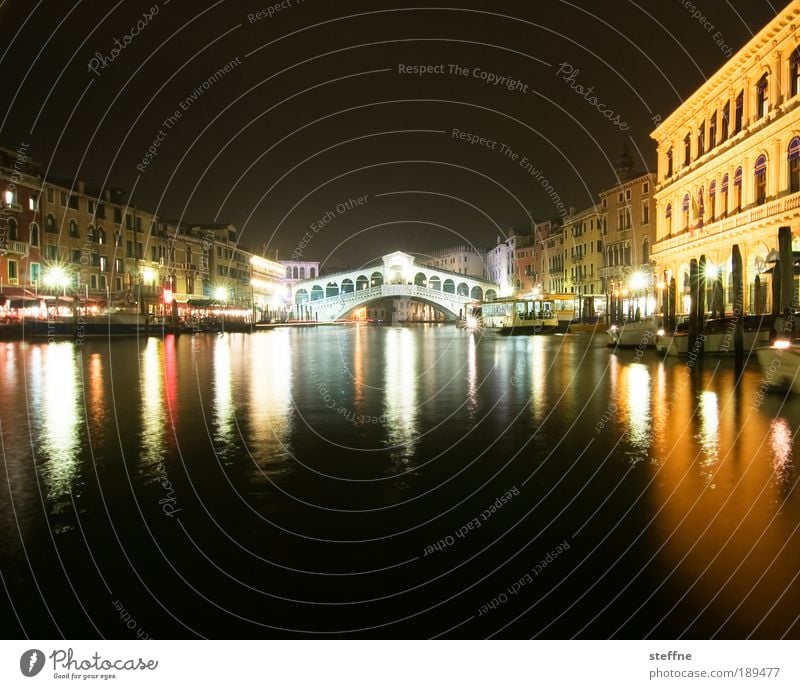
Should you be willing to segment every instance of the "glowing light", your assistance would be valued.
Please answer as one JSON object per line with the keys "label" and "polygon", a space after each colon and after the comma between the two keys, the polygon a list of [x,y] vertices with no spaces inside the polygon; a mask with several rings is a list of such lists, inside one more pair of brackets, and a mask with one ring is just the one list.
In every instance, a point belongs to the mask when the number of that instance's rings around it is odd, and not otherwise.
{"label": "glowing light", "polygon": [[66,287],[69,283],[69,278],[65,270],[59,266],[53,266],[43,274],[43,282],[46,286],[53,287]]}
{"label": "glowing light", "polygon": [[479,329],[479,323],[478,319],[474,316],[471,315],[466,318],[466,328],[471,331],[475,331]]}
{"label": "glowing light", "polygon": [[662,337],[666,336],[665,335],[665,330],[662,328],[657,330],[657,336]]}
{"label": "glowing light", "polygon": [[155,273],[152,269],[148,268],[144,268],[141,273],[143,282],[146,284],[152,284],[155,279]]}
{"label": "glowing light", "polygon": [[643,273],[637,272],[631,276],[630,283],[630,287],[632,290],[637,291],[645,289],[647,285],[647,279]]}
{"label": "glowing light", "polygon": [[788,340],[784,339],[776,339],[772,346],[773,348],[782,350],[790,348],[792,343]]}
{"label": "glowing light", "polygon": [[214,296],[217,301],[227,301],[228,297],[228,291],[226,287],[220,286],[215,289]]}
{"label": "glowing light", "polygon": [[172,305],[174,298],[173,290],[165,288],[163,291],[163,300],[165,305]]}

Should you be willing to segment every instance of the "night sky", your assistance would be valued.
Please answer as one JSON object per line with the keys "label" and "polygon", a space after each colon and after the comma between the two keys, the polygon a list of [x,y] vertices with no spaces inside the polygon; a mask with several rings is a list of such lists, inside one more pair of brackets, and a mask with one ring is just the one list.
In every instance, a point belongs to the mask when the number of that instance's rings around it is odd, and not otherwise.
{"label": "night sky", "polygon": [[[25,141],[51,178],[80,178],[129,191],[132,205],[193,222],[232,222],[240,229],[245,246],[289,258],[308,232],[302,257],[323,261],[327,268],[357,265],[396,249],[419,253],[463,242],[490,247],[510,226],[561,215],[541,184],[544,178],[568,207],[585,208],[615,179],[613,165],[628,133],[638,170],[655,169],[654,118],[665,117],[785,6],[768,0],[531,1],[471,0],[435,3],[438,9],[409,8],[398,2],[287,0],[271,16],[268,2],[175,0],[59,2],[55,0],[7,0],[0,4],[0,42],[3,91],[0,143],[12,150]],[[401,64],[438,66],[433,74],[399,74]],[[606,105],[606,116],[577,91],[580,85]],[[485,146],[452,136],[453,129],[484,138]],[[336,205],[366,195],[366,200],[350,210]],[[227,64],[229,70],[212,84],[206,80]],[[520,165],[525,156],[540,176],[536,177]],[[466,68],[466,76],[451,73],[450,64]],[[157,156],[143,162],[155,140]],[[114,57],[115,37],[126,46]],[[695,5],[707,21],[691,17]],[[502,153],[504,143],[518,158]],[[129,35],[141,20],[139,35]]]}

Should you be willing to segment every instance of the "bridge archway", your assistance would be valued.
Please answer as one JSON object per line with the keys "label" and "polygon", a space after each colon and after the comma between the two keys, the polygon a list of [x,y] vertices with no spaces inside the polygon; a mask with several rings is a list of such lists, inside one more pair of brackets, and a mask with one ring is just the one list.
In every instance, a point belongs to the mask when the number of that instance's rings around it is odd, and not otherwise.
{"label": "bridge archway", "polygon": [[376,271],[372,273],[370,280],[370,286],[375,287],[380,286],[384,284],[384,277],[382,272]]}
{"label": "bridge archway", "polygon": [[429,278],[428,283],[428,287],[435,290],[440,291],[442,290],[442,285],[441,280],[438,276],[434,275]]}
{"label": "bridge archway", "polygon": [[311,290],[311,294],[310,301],[318,301],[324,299],[324,293],[322,287],[318,285],[314,285]]}
{"label": "bridge archway", "polygon": [[482,301],[483,299],[483,291],[481,287],[476,285],[472,289],[470,295],[473,300]]}
{"label": "bridge archway", "polygon": [[353,293],[355,290],[354,284],[352,280],[347,278],[342,281],[341,286],[341,293],[344,294],[349,293]]}
{"label": "bridge archway", "polygon": [[295,304],[303,304],[309,302],[309,295],[306,289],[300,289],[296,291],[295,298]]}
{"label": "bridge archway", "polygon": [[359,275],[356,279],[356,290],[358,291],[366,289],[369,287],[369,278],[365,275]]}
{"label": "bridge archway", "polygon": [[337,283],[333,282],[328,282],[325,289],[325,298],[331,298],[339,295],[339,287]]}
{"label": "bridge archway", "polygon": [[414,284],[418,286],[427,286],[426,283],[427,282],[425,274],[419,271],[414,278]]}
{"label": "bridge archway", "polygon": [[469,296],[469,288],[467,284],[463,282],[458,284],[456,293],[460,296],[464,296],[465,297]]}
{"label": "bridge archway", "polygon": [[448,278],[444,281],[443,286],[443,291],[447,293],[454,294],[456,293],[455,284],[453,280]]}

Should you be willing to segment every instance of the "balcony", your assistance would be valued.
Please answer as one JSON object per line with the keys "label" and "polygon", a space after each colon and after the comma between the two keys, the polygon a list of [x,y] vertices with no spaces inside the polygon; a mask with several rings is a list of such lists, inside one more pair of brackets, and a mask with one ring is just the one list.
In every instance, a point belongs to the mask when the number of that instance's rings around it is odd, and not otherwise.
{"label": "balcony", "polygon": [[716,221],[690,231],[682,231],[678,234],[669,236],[655,243],[652,251],[662,252],[734,230],[758,222],[768,221],[773,217],[776,221],[784,214],[800,209],[800,191],[799,192],[755,206],[734,215]]}
{"label": "balcony", "polygon": [[21,256],[27,256],[29,252],[29,246],[27,243],[13,240],[4,240],[0,242],[0,254],[13,254]]}

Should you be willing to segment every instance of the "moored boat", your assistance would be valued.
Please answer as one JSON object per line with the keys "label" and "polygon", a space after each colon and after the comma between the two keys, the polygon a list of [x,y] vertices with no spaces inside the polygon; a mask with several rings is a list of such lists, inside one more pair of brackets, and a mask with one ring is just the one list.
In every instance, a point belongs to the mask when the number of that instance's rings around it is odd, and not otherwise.
{"label": "moored boat", "polygon": [[[698,331],[698,342],[695,346],[696,353],[700,352],[718,354],[734,354],[734,336],[737,323],[734,317],[716,319],[708,319]],[[665,352],[671,356],[689,356],[689,324],[687,319],[678,324],[673,332],[658,331],[656,339],[656,347],[659,352]],[[743,329],[743,350],[747,352],[769,343],[771,322],[768,317],[756,316],[745,316],[742,323]]]}
{"label": "moored boat", "polygon": [[776,339],[771,345],[759,347],[755,350],[757,359],[763,374],[762,388],[778,387],[786,388],[796,393],[800,393],[800,341],[792,341],[785,339]]}
{"label": "moored boat", "polygon": [[660,328],[660,324],[656,318],[647,318],[637,321],[627,321],[621,324],[612,324],[607,331],[610,346],[623,347],[650,347],[655,346],[657,334]]}

